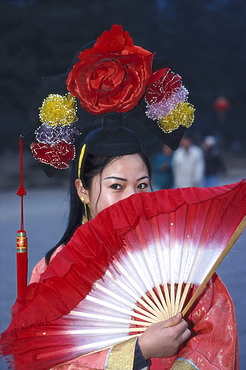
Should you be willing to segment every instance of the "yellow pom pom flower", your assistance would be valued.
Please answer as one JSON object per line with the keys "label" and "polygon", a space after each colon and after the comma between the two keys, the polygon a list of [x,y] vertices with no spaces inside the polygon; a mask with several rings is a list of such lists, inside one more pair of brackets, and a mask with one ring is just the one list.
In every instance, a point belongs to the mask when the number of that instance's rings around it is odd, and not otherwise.
{"label": "yellow pom pom flower", "polygon": [[194,115],[195,109],[193,105],[187,102],[182,102],[184,103],[179,103],[177,106],[170,114],[163,118],[159,119],[158,120],[159,127],[166,133],[169,133],[173,131],[179,127],[179,126],[183,126],[187,128],[191,126],[194,120]]}
{"label": "yellow pom pom flower", "polygon": [[74,122],[78,121],[78,117],[76,116],[77,110],[77,103],[75,98],[69,93],[64,96],[57,94],[49,94],[47,98],[45,98],[40,108],[40,112],[39,117],[41,122],[48,124],[55,127],[60,125],[63,126],[69,125]]}

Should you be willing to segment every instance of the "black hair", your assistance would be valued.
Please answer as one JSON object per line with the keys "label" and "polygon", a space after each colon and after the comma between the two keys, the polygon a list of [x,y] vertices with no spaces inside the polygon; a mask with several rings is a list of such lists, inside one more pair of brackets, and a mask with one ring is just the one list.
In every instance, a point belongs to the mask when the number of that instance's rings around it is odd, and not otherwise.
{"label": "black hair", "polygon": [[[45,258],[47,265],[49,264],[52,255],[57,248],[61,245],[67,244],[70,239],[75,231],[82,223],[82,219],[85,212],[84,206],[80,199],[79,199],[75,185],[75,181],[78,177],[78,159],[73,161],[72,169],[70,179],[70,209],[67,228],[61,239],[59,241],[53,248],[46,253]],[[91,154],[87,153],[84,162],[83,173],[81,177],[82,182],[85,189],[90,190],[91,188],[93,178],[97,175],[102,173],[105,167],[114,160],[122,156],[98,156]],[[143,151],[139,151],[138,153],[147,167],[148,173],[151,179],[151,168],[150,163],[147,157]],[[90,216],[90,209],[86,204],[88,216]]]}

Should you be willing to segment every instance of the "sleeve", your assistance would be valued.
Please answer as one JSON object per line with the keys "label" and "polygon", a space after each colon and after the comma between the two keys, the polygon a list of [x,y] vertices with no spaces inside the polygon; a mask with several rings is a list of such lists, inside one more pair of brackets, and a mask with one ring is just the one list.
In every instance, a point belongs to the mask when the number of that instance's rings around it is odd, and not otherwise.
{"label": "sleeve", "polygon": [[70,369],[91,370],[133,370],[131,369],[137,370],[144,369],[145,364],[141,364],[137,367],[134,366],[134,357],[136,345],[136,339],[135,337],[116,345],[109,349],[104,350],[96,353],[81,357],[75,359],[60,365],[56,366],[49,370],[65,370]]}
{"label": "sleeve", "polygon": [[105,369],[108,370],[132,370],[133,368],[136,343],[136,338],[134,337],[128,340],[113,346],[109,353],[109,355]]}
{"label": "sleeve", "polygon": [[70,369],[89,370],[103,370],[105,369],[105,365],[107,362],[108,354],[109,350],[108,349],[100,352],[85,356],[81,357],[75,359],[60,365],[53,367],[49,370],[66,370]]}
{"label": "sleeve", "polygon": [[135,348],[134,361],[133,366],[133,370],[140,370],[148,368],[151,364],[151,363],[150,359],[146,360],[145,359],[142,354],[141,349],[138,343],[138,339],[137,338]]}
{"label": "sleeve", "polygon": [[29,283],[29,284],[34,283],[35,283],[39,282],[40,276],[46,269],[47,265],[46,264],[44,256],[35,266],[32,271],[31,277]]}
{"label": "sleeve", "polygon": [[192,336],[187,342],[184,348],[181,349],[171,369],[173,370],[184,369],[199,369],[213,370],[217,369],[230,370],[239,370],[238,347],[237,329],[233,304],[231,298],[224,285],[218,276],[215,273],[213,277],[210,281],[205,292],[188,318],[193,323]]}
{"label": "sleeve", "polygon": [[[35,283],[39,282],[41,274],[46,270],[47,266],[45,259],[45,257],[43,257],[35,266],[32,271],[31,277],[29,283],[29,284],[34,283]],[[51,258],[51,261],[64,247],[64,245],[61,245],[56,249]]]}

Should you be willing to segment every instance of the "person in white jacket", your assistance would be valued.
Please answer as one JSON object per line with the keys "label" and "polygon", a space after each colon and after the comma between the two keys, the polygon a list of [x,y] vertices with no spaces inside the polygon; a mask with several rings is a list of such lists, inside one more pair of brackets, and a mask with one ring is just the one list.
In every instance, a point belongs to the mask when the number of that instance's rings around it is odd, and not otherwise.
{"label": "person in white jacket", "polygon": [[174,186],[175,188],[192,187],[201,187],[204,175],[204,158],[203,153],[201,148],[193,144],[192,138],[189,136],[184,136],[181,142],[179,147],[174,154],[173,159]]}

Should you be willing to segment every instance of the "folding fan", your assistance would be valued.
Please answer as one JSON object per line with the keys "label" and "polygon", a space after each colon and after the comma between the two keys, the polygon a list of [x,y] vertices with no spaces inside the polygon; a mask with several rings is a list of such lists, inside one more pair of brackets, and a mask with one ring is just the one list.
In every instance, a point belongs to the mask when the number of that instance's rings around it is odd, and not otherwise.
{"label": "folding fan", "polygon": [[[191,288],[197,286],[197,295],[204,286],[244,229],[246,209],[246,181],[221,187],[201,189],[195,188],[164,190],[153,193],[141,193],[126,199],[104,210],[93,220],[81,228],[81,248],[83,249],[83,241],[89,238],[93,248],[104,251],[108,257],[103,257],[106,272],[101,277],[92,283],[89,294],[69,313],[47,324],[39,326],[38,321],[32,329],[29,343],[36,355],[39,363],[51,366],[85,354],[101,350],[128,339],[130,335],[139,335],[151,324],[168,318],[183,310],[186,312],[190,307],[188,300]],[[53,260],[54,267],[61,260],[64,249]],[[69,247],[76,255],[75,244],[72,239]],[[99,254],[95,252],[94,260],[100,260]],[[193,297],[189,303],[193,303],[197,296]],[[38,351],[39,345],[42,345],[42,350]],[[95,247],[95,240],[100,246]],[[69,301],[68,295],[64,300]],[[112,256],[110,250],[114,249]],[[83,275],[88,273],[85,269]]]}

